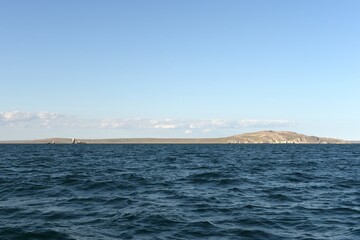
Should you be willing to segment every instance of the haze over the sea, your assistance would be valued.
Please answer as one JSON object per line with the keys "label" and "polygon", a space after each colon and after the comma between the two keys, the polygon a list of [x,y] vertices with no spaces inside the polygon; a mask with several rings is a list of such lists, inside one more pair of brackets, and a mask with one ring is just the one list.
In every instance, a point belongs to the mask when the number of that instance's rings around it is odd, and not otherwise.
{"label": "haze over the sea", "polygon": [[219,137],[269,129],[295,131],[304,134],[353,140],[360,140],[360,96],[360,1],[307,0],[299,1],[276,0],[218,1],[209,0],[147,1],[84,1],[6,0],[0,2],[0,140],[31,139],[58,137],[97,138],[154,137]]}

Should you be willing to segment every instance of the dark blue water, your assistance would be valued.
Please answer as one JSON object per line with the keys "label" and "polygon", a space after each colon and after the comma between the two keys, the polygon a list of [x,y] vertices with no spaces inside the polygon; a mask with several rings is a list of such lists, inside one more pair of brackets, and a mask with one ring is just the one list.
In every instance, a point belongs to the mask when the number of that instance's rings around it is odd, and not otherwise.
{"label": "dark blue water", "polygon": [[224,239],[360,239],[360,145],[0,145],[0,239]]}

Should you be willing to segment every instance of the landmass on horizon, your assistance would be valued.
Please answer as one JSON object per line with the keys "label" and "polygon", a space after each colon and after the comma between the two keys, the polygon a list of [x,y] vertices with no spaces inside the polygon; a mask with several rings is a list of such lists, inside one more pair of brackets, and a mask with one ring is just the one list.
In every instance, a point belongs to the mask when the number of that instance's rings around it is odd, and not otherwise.
{"label": "landmass on horizon", "polygon": [[125,138],[103,139],[87,139],[55,138],[21,141],[23,140],[15,141],[1,141],[0,143],[10,143],[33,144],[106,144],[337,144],[358,143],[353,141],[348,141],[340,139],[310,136],[289,131],[276,131],[268,130],[266,131],[261,131],[230,136],[229,137],[211,138]]}

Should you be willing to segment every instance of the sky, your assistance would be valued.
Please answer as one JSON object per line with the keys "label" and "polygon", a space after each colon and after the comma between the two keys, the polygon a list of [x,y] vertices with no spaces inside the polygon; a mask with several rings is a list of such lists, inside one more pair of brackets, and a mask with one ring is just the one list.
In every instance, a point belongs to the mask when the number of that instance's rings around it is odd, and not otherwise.
{"label": "sky", "polygon": [[146,137],[218,137],[263,130],[288,130],[311,135],[340,138],[360,141],[360,1],[356,0],[271,0],[151,0],[109,0],[105,1],[79,0],[50,1],[46,0],[0,0],[0,140],[31,139],[54,137],[99,138]]}

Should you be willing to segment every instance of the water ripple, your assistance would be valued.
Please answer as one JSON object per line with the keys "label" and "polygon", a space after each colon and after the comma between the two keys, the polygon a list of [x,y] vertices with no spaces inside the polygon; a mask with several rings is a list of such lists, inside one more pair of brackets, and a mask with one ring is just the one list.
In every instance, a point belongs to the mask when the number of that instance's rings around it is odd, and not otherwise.
{"label": "water ripple", "polygon": [[323,239],[360,239],[360,145],[86,145],[0,145],[0,239],[74,239],[78,240],[99,239]]}

